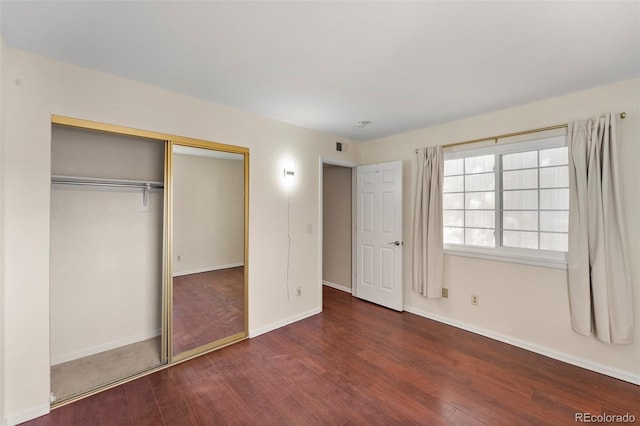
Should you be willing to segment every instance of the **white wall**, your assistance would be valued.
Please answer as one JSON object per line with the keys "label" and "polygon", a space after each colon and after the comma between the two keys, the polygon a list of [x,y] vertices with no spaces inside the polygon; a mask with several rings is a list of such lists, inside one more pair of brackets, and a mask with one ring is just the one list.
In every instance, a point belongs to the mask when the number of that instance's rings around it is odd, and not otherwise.
{"label": "white wall", "polygon": [[[363,163],[371,163],[394,160],[404,160],[404,229],[405,251],[404,273],[405,303],[408,310],[455,324],[572,362],[591,367],[640,384],[640,265],[636,260],[640,258],[640,222],[637,215],[640,210],[640,174],[638,166],[640,158],[640,80],[634,79],[607,86],[475,117],[439,126],[415,131],[370,142],[360,145]],[[623,111],[627,112],[627,119],[622,121],[622,136],[620,143],[624,214],[627,225],[636,321],[635,342],[630,345],[608,345],[592,337],[586,337],[572,332],[570,323],[566,271],[561,270],[453,256],[445,256],[445,286],[449,288],[449,299],[429,300],[411,291],[411,217],[416,168],[415,149],[419,147],[457,142],[564,123],[605,113]],[[470,303],[471,294],[479,295],[480,304],[477,308]]]}
{"label": "white wall", "polygon": [[[318,219],[319,157],[355,163],[358,154],[357,143],[351,143],[348,152],[336,153],[334,137],[134,82],[43,58],[13,49],[6,49],[3,67],[6,80],[13,83],[5,86],[4,148],[5,220],[2,225],[4,233],[5,297],[12,302],[5,305],[6,382],[2,393],[6,399],[5,416],[11,424],[48,411],[49,381],[49,243],[51,114],[62,115],[248,147],[250,151],[249,264],[249,328],[251,336],[321,310],[318,286]],[[283,162],[287,159],[296,165],[295,186],[290,190],[291,254],[290,287],[302,286],[302,296],[289,299],[285,287],[287,248],[287,193],[281,186]]]}
{"label": "white wall", "polygon": [[172,237],[173,271],[174,276],[220,269],[244,264],[244,162],[239,160],[209,158],[198,156],[173,154],[173,233]]}

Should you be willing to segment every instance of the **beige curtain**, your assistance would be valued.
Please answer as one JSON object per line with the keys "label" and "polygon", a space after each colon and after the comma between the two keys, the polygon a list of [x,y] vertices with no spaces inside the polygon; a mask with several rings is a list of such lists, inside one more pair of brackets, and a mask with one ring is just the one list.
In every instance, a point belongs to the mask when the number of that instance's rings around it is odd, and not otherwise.
{"label": "beige curtain", "polygon": [[442,146],[419,149],[417,153],[417,173],[413,223],[412,253],[413,269],[412,279],[414,291],[430,298],[442,298],[443,274],[443,245],[442,194],[443,172],[444,162],[443,157]]}
{"label": "beige curtain", "polygon": [[622,219],[618,148],[616,115],[611,114],[602,117],[568,124],[568,135],[570,188],[568,266],[569,292],[572,327],[577,333],[589,335],[593,332],[599,340],[609,343],[631,343],[633,327],[632,296],[625,247],[625,231]]}

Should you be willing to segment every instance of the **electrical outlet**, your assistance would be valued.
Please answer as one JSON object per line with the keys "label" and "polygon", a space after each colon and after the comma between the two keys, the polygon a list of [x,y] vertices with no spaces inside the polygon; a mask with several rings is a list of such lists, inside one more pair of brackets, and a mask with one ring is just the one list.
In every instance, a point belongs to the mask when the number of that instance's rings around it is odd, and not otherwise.
{"label": "electrical outlet", "polygon": [[297,295],[299,298],[302,294],[302,288],[303,287],[299,286],[297,288]]}
{"label": "electrical outlet", "polygon": [[177,255],[177,261],[181,261],[181,255]]}
{"label": "electrical outlet", "polygon": [[448,288],[442,288],[442,297],[444,298],[448,298],[449,294],[448,292]]}
{"label": "electrical outlet", "polygon": [[475,295],[472,295],[471,298],[471,304],[475,306],[479,306],[479,296]]}

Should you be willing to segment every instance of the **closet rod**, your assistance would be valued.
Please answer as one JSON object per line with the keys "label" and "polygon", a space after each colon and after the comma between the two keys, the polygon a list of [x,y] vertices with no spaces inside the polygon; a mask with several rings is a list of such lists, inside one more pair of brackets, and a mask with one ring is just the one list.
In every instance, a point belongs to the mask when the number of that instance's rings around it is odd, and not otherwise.
{"label": "closet rod", "polygon": [[[557,129],[566,128],[568,127],[568,124],[557,125],[529,130],[511,133],[477,139],[461,142],[447,144],[443,145],[443,148],[457,146],[465,145],[474,143],[487,141],[494,140],[496,144],[499,139],[540,132]],[[623,113],[618,114],[621,119],[626,119],[626,112],[621,112]],[[415,152],[417,153],[420,151],[416,148]]]}
{"label": "closet rod", "polygon": [[51,180],[51,184],[77,185],[92,186],[123,187],[129,188],[152,189],[160,189],[164,188],[163,182],[128,180],[110,179],[83,177],[52,175]]}

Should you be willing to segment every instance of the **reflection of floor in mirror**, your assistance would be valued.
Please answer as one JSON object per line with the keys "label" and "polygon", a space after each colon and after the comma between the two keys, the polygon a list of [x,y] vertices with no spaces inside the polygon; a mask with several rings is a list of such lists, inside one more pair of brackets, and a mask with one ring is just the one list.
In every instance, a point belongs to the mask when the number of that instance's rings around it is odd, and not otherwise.
{"label": "reflection of floor in mirror", "polygon": [[173,353],[177,354],[243,331],[244,327],[244,267],[230,268],[175,277],[173,279]]}
{"label": "reflection of floor in mirror", "polygon": [[127,377],[160,365],[160,336],[135,343],[56,365],[51,367],[51,390],[55,396],[57,401],[60,401]]}

